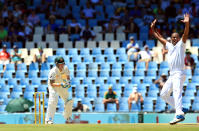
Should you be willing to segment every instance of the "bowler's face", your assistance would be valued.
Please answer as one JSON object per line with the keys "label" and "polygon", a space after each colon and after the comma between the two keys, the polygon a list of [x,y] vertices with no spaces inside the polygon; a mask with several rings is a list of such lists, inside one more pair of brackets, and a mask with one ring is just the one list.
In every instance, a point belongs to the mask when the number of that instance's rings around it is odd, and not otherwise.
{"label": "bowler's face", "polygon": [[172,44],[174,45],[178,44],[177,43],[180,39],[179,34],[177,33],[173,33],[171,37]]}

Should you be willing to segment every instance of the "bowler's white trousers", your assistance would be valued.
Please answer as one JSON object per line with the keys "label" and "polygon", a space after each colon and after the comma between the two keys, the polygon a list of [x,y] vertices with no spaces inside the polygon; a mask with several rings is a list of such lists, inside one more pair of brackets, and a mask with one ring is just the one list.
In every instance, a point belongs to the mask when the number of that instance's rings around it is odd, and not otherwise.
{"label": "bowler's white trousers", "polygon": [[[164,85],[160,94],[161,98],[163,99],[174,108],[175,108],[176,112],[176,115],[182,115],[185,113],[182,110],[182,95],[183,85],[186,77],[184,71],[170,71],[170,75],[168,79]],[[173,92],[173,96],[170,96],[172,92]]]}
{"label": "bowler's white trousers", "polygon": [[[53,87],[49,86],[49,97],[48,104],[46,119],[45,119],[46,121],[51,120],[53,121],[55,112],[56,112],[56,108],[58,101],[59,95],[64,101],[64,105],[66,105],[66,102],[67,104],[69,93],[68,95],[68,90],[67,88],[57,87]],[[64,115],[66,110],[66,109],[64,109]],[[65,108],[65,106],[63,107]]]}

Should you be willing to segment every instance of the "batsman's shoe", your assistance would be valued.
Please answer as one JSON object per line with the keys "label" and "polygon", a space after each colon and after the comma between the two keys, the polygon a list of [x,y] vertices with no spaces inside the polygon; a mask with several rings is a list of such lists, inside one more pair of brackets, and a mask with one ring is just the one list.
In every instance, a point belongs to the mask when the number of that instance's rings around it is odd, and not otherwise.
{"label": "batsman's shoe", "polygon": [[187,108],[182,108],[182,110],[184,113],[185,115],[188,111],[188,109]]}
{"label": "batsman's shoe", "polygon": [[182,115],[178,115],[173,119],[175,120],[170,121],[170,125],[173,125],[180,122],[185,120],[185,117]]}
{"label": "batsman's shoe", "polygon": [[53,124],[53,121],[49,120],[44,122],[46,123],[44,124]]}

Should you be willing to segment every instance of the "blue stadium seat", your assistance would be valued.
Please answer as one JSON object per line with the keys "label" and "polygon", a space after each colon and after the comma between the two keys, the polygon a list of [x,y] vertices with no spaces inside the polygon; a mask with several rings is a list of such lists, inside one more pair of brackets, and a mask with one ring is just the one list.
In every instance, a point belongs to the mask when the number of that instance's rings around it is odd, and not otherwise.
{"label": "blue stadium seat", "polygon": [[137,85],[141,83],[141,79],[142,80],[145,78],[142,76],[136,76],[132,77],[131,83],[135,85]]}
{"label": "blue stadium seat", "polygon": [[77,63],[81,63],[81,56],[72,56],[72,63],[77,64]]}
{"label": "blue stadium seat", "polygon": [[123,104],[123,103],[119,105],[119,112],[129,112],[128,105],[129,104]]}
{"label": "blue stadium seat", "polygon": [[148,70],[158,70],[158,67],[156,62],[152,61],[150,61],[148,66]]}
{"label": "blue stadium seat", "polygon": [[124,63],[128,62],[128,60],[127,55],[123,54],[124,55],[119,55],[118,63],[119,62],[120,63]]}
{"label": "blue stadium seat", "polygon": [[116,104],[114,103],[108,103],[107,106],[107,110],[105,111],[110,112],[116,112],[117,111],[116,108]]}
{"label": "blue stadium seat", "polygon": [[80,84],[80,78],[79,78],[75,77],[77,78],[72,78],[71,82],[71,86],[75,86]]}
{"label": "blue stadium seat", "polygon": [[190,69],[186,69],[185,72],[186,76],[192,76],[192,70]]}
{"label": "blue stadium seat", "polygon": [[194,76],[199,76],[199,69],[196,68],[194,71]]}
{"label": "blue stadium seat", "polygon": [[186,98],[187,97],[190,97],[190,99],[194,99],[195,95],[194,97],[194,91],[190,90],[186,90],[185,93]]}
{"label": "blue stadium seat", "polygon": [[15,99],[20,97],[22,94],[21,92],[11,92],[10,97],[12,98],[10,99]]}
{"label": "blue stadium seat", "polygon": [[132,77],[133,75],[133,71],[131,70],[124,70],[123,73],[124,71],[124,75],[122,76],[127,77]]}
{"label": "blue stadium seat", "polygon": [[33,98],[34,92],[30,92],[26,91],[25,93],[24,91],[24,98],[28,99],[29,100],[33,101]]}
{"label": "blue stadium seat", "polygon": [[47,59],[47,63],[52,64],[54,64],[55,58],[58,56],[48,56]]}
{"label": "blue stadium seat", "polygon": [[137,63],[136,69],[139,70],[137,69],[144,70],[145,70],[145,62],[137,62],[136,65]]}
{"label": "blue stadium seat", "polygon": [[104,84],[104,78],[100,77],[97,77],[95,80],[95,85],[99,85]]}
{"label": "blue stadium seat", "polygon": [[166,104],[164,103],[156,103],[155,110],[155,112],[160,112],[165,111]]}
{"label": "blue stadium seat", "polygon": [[3,73],[3,78],[7,79],[12,78],[13,78],[12,73],[14,72],[6,71]]}
{"label": "blue stadium seat", "polygon": [[199,39],[192,39],[192,46],[196,46],[199,47]]}
{"label": "blue stadium seat", "polygon": [[153,70],[148,69],[147,72],[147,76],[156,77],[157,75],[157,71],[152,69]]}
{"label": "blue stadium seat", "polygon": [[108,56],[109,55],[113,55],[114,53],[113,48],[105,48],[104,53],[104,55]]}
{"label": "blue stadium seat", "polygon": [[135,71],[135,76],[145,76],[145,71],[141,69]]}
{"label": "blue stadium seat", "polygon": [[143,83],[150,84],[154,83],[153,82],[154,79],[155,81],[156,77],[150,76],[146,76],[143,81]]}
{"label": "blue stadium seat", "polygon": [[188,83],[186,87],[186,91],[190,90],[194,92],[196,92],[196,86],[198,86],[194,83]]}
{"label": "blue stadium seat", "polygon": [[90,51],[89,48],[82,48],[80,51],[80,55],[85,56],[89,56],[90,55]]}
{"label": "blue stadium seat", "polygon": [[50,71],[48,70],[42,70],[40,73],[40,78],[43,80],[47,80],[48,79],[48,75]]}
{"label": "blue stadium seat", "polygon": [[96,86],[94,85],[89,85],[87,88],[87,97],[90,98],[94,98],[92,99],[96,98],[97,90],[96,91]]}
{"label": "blue stadium seat", "polygon": [[23,72],[27,72],[27,67],[25,63],[21,63],[23,64],[17,64],[17,70]]}
{"label": "blue stadium seat", "polygon": [[[47,94],[47,90],[48,86],[47,84],[45,85],[41,85],[37,88],[37,92],[45,92],[43,93]],[[71,89],[70,87],[68,90]]]}
{"label": "blue stadium seat", "polygon": [[86,71],[84,70],[79,70],[78,72],[77,70],[76,77],[78,77],[82,78],[86,77]]}
{"label": "blue stadium seat", "polygon": [[199,76],[193,76],[191,82],[192,83],[194,83],[198,85],[199,81]]}
{"label": "blue stadium seat", "polygon": [[92,63],[93,63],[93,56],[89,55],[88,56],[86,55],[84,56],[83,57],[83,62],[87,64]]}
{"label": "blue stadium seat", "polygon": [[67,68],[68,66],[69,71],[74,71],[74,64],[72,63],[66,63]]}
{"label": "blue stadium seat", "polygon": [[29,70],[28,74],[28,78],[32,79],[33,78],[38,78],[38,74],[37,71],[33,70]]}
{"label": "blue stadium seat", "polygon": [[39,78],[32,78],[31,82],[31,86],[32,85],[35,87],[39,87],[41,84],[41,79]]}
{"label": "blue stadium seat", "polygon": [[105,57],[102,55],[97,55],[95,58],[95,63],[99,63],[100,64],[105,62]]}
{"label": "blue stadium seat", "polygon": [[23,48],[23,43],[21,42],[15,42],[14,41],[13,46],[15,45],[19,48]]}
{"label": "blue stadium seat", "polygon": [[78,63],[77,66],[76,71],[86,71],[86,64],[84,63]]}
{"label": "blue stadium seat", "polygon": [[126,49],[124,48],[117,48],[116,51],[116,55],[119,56],[127,54],[126,53]]}
{"label": "blue stadium seat", "polygon": [[5,112],[6,106],[7,105],[0,105],[0,113],[5,113],[6,111]]}
{"label": "blue stadium seat", "polygon": [[75,97],[78,98],[84,98],[84,86],[82,85],[77,85],[75,89]]}
{"label": "blue stadium seat", "polygon": [[185,96],[182,98],[182,104],[184,108],[188,108],[189,109],[191,105],[191,97],[187,96],[189,97]]}
{"label": "blue stadium seat", "polygon": [[97,20],[95,19],[89,19],[88,22],[89,26],[92,27],[97,26]]}
{"label": "blue stadium seat", "polygon": [[29,78],[23,78],[25,79],[20,79],[20,84],[21,86],[25,86],[25,87],[29,85]]}
{"label": "blue stadium seat", "polygon": [[65,56],[66,54],[66,49],[64,48],[60,48],[56,49],[56,55],[59,56]]}
{"label": "blue stadium seat", "polygon": [[30,92],[34,93],[35,91],[35,86],[33,85],[29,85],[25,88],[25,92]]}
{"label": "blue stadium seat", "polygon": [[129,79],[130,81],[131,77],[124,77],[126,76],[122,77],[119,79],[119,84],[120,84],[124,85],[129,83]]}
{"label": "blue stadium seat", "polygon": [[13,78],[9,78],[11,79],[8,79],[8,85],[13,87],[17,85],[17,79]]}
{"label": "blue stadium seat", "polygon": [[96,63],[89,63],[88,68],[88,70],[93,70],[97,71],[98,69],[98,64]]}
{"label": "blue stadium seat", "polygon": [[72,48],[68,50],[68,55],[71,56],[77,56],[78,54],[78,50],[76,48]]}
{"label": "blue stadium seat", "polygon": [[110,64],[108,63],[101,63],[100,66],[100,71],[110,71]]}
{"label": "blue stadium seat", "polygon": [[154,100],[158,99],[157,98],[157,93],[160,91],[156,90],[149,90],[148,92],[148,96],[146,97],[149,97]]}
{"label": "blue stadium seat", "polygon": [[97,71],[93,70],[89,70],[88,73],[88,77],[94,78],[98,77]]}
{"label": "blue stadium seat", "polygon": [[121,71],[122,70],[122,66],[121,63],[113,63],[112,66],[112,70]]}
{"label": "blue stadium seat", "polygon": [[83,80],[83,84],[89,86],[87,85],[92,85],[93,78],[85,77]]}
{"label": "blue stadium seat", "polygon": [[7,64],[6,66],[6,70],[5,71],[15,72],[15,65],[13,64]]}
{"label": "blue stadium seat", "polygon": [[116,62],[116,59],[115,55],[108,55],[107,57],[107,61],[108,63],[112,63],[112,64]]}
{"label": "blue stadium seat", "polygon": [[169,70],[169,66],[167,61],[164,61],[160,63],[160,69],[165,69]]}
{"label": "blue stadium seat", "polygon": [[104,112],[104,104],[100,103],[101,104],[95,104],[95,112]]}
{"label": "blue stadium seat", "polygon": [[116,83],[116,79],[118,78],[113,77],[109,77],[107,80],[107,84],[112,85],[110,84],[115,84]]}
{"label": "blue stadium seat", "polygon": [[132,103],[131,112],[137,112],[141,111],[141,107],[140,103]]}
{"label": "blue stadium seat", "polygon": [[92,51],[92,55],[95,56],[101,55],[101,48],[93,48]]}
{"label": "blue stadium seat", "polygon": [[0,64],[0,73],[4,72],[3,71],[3,64]]}
{"label": "blue stadium seat", "polygon": [[45,62],[46,63],[42,63],[41,66],[41,71],[46,70],[50,70],[50,64]]}
{"label": "blue stadium seat", "polygon": [[128,62],[124,64],[124,70],[134,70],[134,63],[132,62]]}
{"label": "blue stadium seat", "polygon": [[39,72],[37,71],[39,71],[39,67],[38,63],[31,63],[29,66],[29,71],[32,70]]}

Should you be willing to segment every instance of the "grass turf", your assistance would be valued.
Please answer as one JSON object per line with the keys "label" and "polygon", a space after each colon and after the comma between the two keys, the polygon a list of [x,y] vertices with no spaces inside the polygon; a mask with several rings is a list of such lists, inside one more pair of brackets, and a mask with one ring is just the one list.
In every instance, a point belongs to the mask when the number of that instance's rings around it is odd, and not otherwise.
{"label": "grass turf", "polygon": [[0,125],[0,131],[199,131],[199,124],[178,124],[174,125],[164,124],[63,124],[45,125],[33,125],[25,124],[27,125],[20,124],[22,125],[7,124],[5,124]]}

